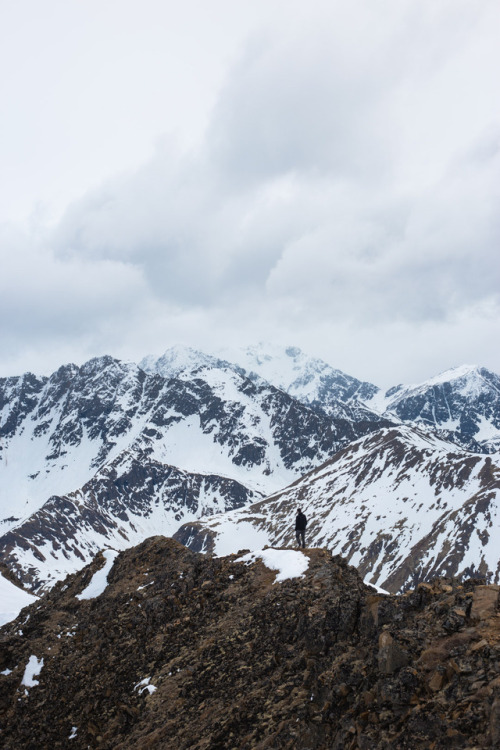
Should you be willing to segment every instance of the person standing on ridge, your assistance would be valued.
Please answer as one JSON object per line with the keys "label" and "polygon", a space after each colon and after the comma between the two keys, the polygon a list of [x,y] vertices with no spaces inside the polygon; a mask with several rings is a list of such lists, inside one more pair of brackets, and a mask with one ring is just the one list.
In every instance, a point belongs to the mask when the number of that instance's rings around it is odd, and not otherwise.
{"label": "person standing on ridge", "polygon": [[297,543],[299,547],[305,548],[305,531],[307,524],[307,520],[300,507],[297,512],[296,520],[295,525],[296,537]]}

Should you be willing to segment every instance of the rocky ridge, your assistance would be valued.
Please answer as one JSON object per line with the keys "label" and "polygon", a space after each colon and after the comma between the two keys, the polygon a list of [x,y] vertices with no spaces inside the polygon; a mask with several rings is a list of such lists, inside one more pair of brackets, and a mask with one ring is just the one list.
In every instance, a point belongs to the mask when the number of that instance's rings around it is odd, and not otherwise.
{"label": "rocky ridge", "polygon": [[156,537],[118,555],[108,573],[106,589],[93,599],[77,599],[106,563],[102,554],[83,570],[67,578],[0,631],[0,741],[4,750],[64,748],[143,749],[173,750],[295,748],[299,750],[372,750],[468,748],[496,748],[500,742],[500,643],[499,588],[478,580],[439,580],[397,597],[376,593],[345,560],[322,549],[306,550],[308,568],[303,576],[276,583],[276,574],[259,560],[247,565],[234,555],[220,559],[201,556],[166,538]]}
{"label": "rocky ridge", "polygon": [[460,446],[472,451],[486,453],[494,453],[500,449],[500,376],[483,367],[471,366],[461,366],[445,372],[420,384],[407,386],[402,385],[389,389],[383,398],[378,395],[367,401],[367,405],[383,414],[388,418],[399,419],[405,422],[427,427],[440,436]]}
{"label": "rocky ridge", "polygon": [[498,519],[500,515],[500,464],[491,456],[470,453],[427,433],[405,425],[378,431],[347,446],[324,464],[270,497],[237,510],[185,525],[176,532],[175,538],[196,550],[227,554],[244,541],[249,532],[262,545],[290,545],[294,539],[293,521],[297,507],[301,506],[309,520],[307,536],[309,545],[326,547],[343,556],[374,584],[395,593],[439,576],[483,576],[489,573],[495,583],[500,583],[500,565],[498,551]]}

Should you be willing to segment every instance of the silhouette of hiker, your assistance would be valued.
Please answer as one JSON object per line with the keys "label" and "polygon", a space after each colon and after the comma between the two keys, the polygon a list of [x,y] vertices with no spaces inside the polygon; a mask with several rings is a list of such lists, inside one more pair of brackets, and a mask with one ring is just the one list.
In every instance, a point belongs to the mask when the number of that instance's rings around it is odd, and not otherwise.
{"label": "silhouette of hiker", "polygon": [[296,520],[295,525],[296,537],[297,543],[299,547],[305,548],[305,531],[307,524],[307,520],[300,507],[297,512]]}

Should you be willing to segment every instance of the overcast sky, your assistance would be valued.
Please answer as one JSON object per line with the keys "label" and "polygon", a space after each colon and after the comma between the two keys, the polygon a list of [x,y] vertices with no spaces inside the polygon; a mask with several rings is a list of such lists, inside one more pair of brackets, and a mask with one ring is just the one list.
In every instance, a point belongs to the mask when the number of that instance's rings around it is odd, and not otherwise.
{"label": "overcast sky", "polygon": [[135,361],[179,342],[206,350],[265,341],[297,345],[348,373],[382,385],[418,381],[461,363],[478,363],[500,373],[500,4],[493,0],[182,0],[0,0],[0,377],[30,371],[47,374],[63,363],[106,353]]}

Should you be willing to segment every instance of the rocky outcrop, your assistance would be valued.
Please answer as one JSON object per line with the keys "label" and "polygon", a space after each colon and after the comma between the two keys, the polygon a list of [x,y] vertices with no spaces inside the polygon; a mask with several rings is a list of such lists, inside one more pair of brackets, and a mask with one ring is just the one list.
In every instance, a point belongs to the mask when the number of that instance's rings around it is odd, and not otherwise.
{"label": "rocky outcrop", "polygon": [[211,558],[194,553],[172,540],[156,537],[118,555],[109,574],[107,588],[94,599],[76,599],[105,561],[101,554],[84,570],[66,579],[0,631],[0,745],[7,750],[58,748],[126,750],[202,748],[372,750],[468,748],[497,748],[500,736],[500,640],[497,586],[487,586],[484,581],[440,580],[399,596],[382,595],[364,584],[354,567],[323,549],[306,550],[309,566],[304,576],[275,583],[276,574],[259,561],[247,565],[235,556]]}

